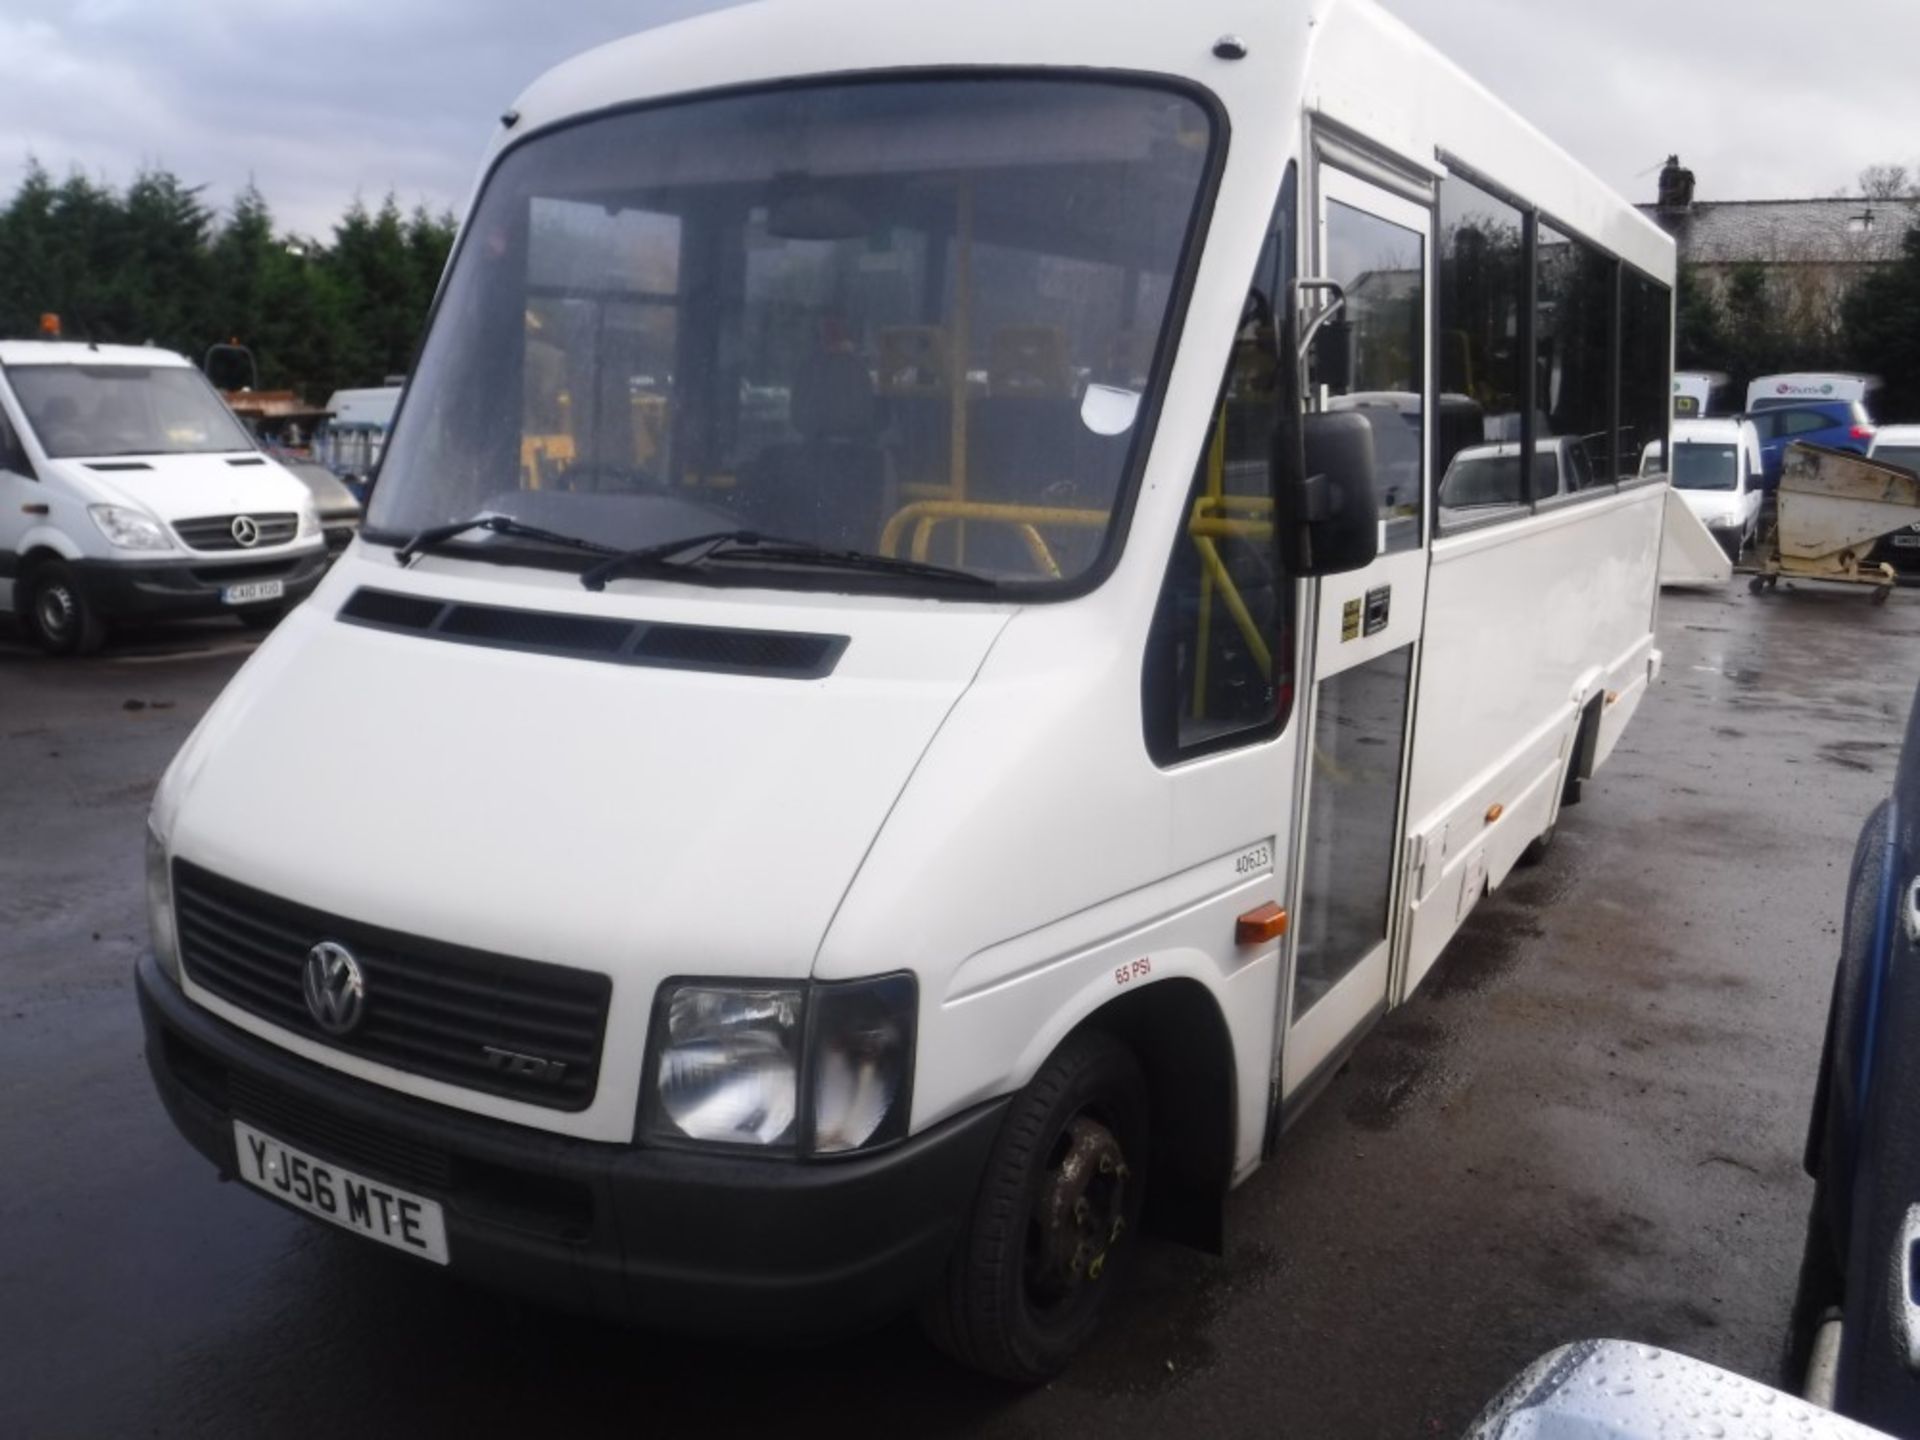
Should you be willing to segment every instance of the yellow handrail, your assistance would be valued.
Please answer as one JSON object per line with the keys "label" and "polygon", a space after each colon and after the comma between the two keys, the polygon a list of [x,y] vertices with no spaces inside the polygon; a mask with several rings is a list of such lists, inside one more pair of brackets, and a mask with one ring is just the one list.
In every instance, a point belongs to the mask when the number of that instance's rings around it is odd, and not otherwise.
{"label": "yellow handrail", "polygon": [[1013,526],[1022,536],[1039,570],[1057,579],[1062,572],[1040,532],[1042,526],[1068,526],[1103,529],[1112,519],[1109,511],[958,500],[924,500],[910,503],[893,514],[882,531],[879,548],[882,554],[896,556],[904,533],[909,524],[915,527],[909,555],[916,561],[925,561],[930,551],[933,531],[942,522],[978,521]]}

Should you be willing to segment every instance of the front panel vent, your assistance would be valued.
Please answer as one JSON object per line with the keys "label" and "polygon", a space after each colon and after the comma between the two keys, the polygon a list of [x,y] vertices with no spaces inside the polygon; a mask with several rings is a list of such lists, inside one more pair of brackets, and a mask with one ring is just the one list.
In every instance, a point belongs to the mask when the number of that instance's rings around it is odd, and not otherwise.
{"label": "front panel vent", "polygon": [[355,591],[337,614],[342,622],[445,641],[615,664],[792,679],[819,679],[832,673],[849,640],[844,636],[632,621],[508,607],[445,602],[414,595],[363,587]]}

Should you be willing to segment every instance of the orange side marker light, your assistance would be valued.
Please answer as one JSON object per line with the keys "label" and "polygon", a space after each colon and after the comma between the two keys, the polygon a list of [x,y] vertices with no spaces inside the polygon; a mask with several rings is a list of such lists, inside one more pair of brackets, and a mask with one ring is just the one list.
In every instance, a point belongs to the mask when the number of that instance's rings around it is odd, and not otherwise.
{"label": "orange side marker light", "polygon": [[1504,804],[1496,803],[1487,810],[1484,823],[1491,824],[1499,820],[1504,812]]}
{"label": "orange side marker light", "polygon": [[1286,934],[1289,921],[1288,912],[1276,903],[1269,902],[1240,915],[1236,922],[1236,943],[1243,947],[1261,945],[1278,939]]}

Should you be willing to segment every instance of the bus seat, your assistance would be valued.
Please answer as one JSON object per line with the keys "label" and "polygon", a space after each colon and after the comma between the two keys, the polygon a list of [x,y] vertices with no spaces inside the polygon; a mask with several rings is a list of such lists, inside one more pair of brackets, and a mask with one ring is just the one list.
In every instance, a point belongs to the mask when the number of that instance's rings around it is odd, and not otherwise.
{"label": "bus seat", "polygon": [[1073,397],[1074,385],[1065,332],[1057,326],[1001,326],[993,332],[990,345],[988,382],[990,396],[1038,396]]}
{"label": "bus seat", "polygon": [[887,396],[926,395],[946,395],[949,374],[949,343],[946,330],[938,326],[901,326],[881,328],[877,333],[879,355],[878,387],[881,394]]}
{"label": "bus seat", "polygon": [[945,487],[950,481],[953,398],[950,392],[950,341],[946,329],[936,326],[885,327],[876,333],[879,353],[878,384],[890,430],[898,477],[903,483]]}
{"label": "bus seat", "polygon": [[860,355],[844,351],[821,354],[799,371],[792,388],[790,421],[800,440],[766,447],[744,467],[742,504],[748,523],[771,535],[870,550],[877,542],[887,501],[885,457],[877,442],[878,412],[871,374]]}

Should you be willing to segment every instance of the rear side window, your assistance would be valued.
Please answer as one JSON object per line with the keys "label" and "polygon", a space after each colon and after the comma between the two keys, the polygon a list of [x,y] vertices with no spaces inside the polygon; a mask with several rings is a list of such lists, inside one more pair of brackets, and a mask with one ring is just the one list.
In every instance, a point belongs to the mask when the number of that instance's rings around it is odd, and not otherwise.
{"label": "rear side window", "polygon": [[1842,422],[1836,417],[1820,411],[1798,410],[1789,410],[1777,413],[1775,434],[1776,438],[1809,434],[1834,427]]}

